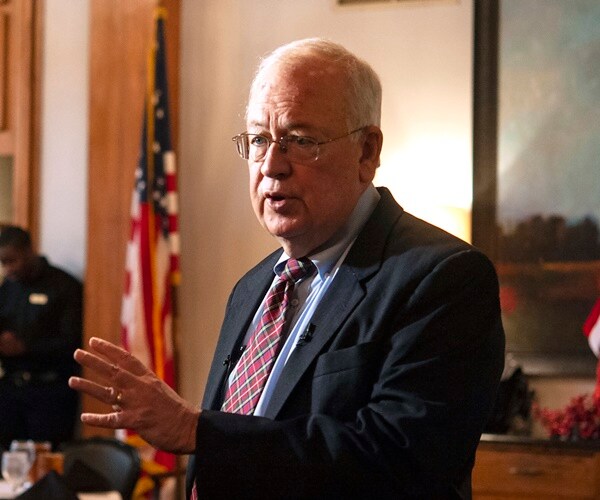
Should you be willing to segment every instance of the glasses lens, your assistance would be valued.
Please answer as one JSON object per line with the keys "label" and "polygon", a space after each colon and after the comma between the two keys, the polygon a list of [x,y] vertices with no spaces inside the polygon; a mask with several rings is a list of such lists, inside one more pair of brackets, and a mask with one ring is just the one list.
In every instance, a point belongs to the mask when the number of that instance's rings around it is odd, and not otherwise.
{"label": "glasses lens", "polygon": [[249,143],[249,158],[253,161],[261,161],[263,160],[270,145],[269,139],[263,136],[259,135],[248,135]]}
{"label": "glasses lens", "polygon": [[301,137],[293,135],[288,136],[288,156],[293,156],[296,160],[301,161],[316,160],[319,155],[319,143],[314,139],[310,137]]}
{"label": "glasses lens", "polygon": [[232,138],[236,143],[237,152],[242,158],[247,160],[249,157],[249,143],[248,138],[245,134],[241,134]]}
{"label": "glasses lens", "polygon": [[291,135],[283,138],[282,143],[285,141],[286,152],[291,161],[308,161],[315,160],[318,156],[318,142],[314,139],[308,137],[304,137]]}
{"label": "glasses lens", "polygon": [[282,137],[279,141],[273,141],[261,135],[253,134],[240,134],[232,138],[236,143],[238,153],[244,160],[259,161],[263,161],[272,142],[277,142],[281,152],[287,155],[289,161],[313,161],[317,159],[319,151],[319,144],[315,139],[291,135]]}

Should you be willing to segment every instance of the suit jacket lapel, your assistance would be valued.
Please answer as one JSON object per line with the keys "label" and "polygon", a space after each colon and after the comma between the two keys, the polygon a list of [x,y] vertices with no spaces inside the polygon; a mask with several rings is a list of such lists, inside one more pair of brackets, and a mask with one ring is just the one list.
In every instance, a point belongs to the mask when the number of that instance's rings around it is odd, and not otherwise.
{"label": "suit jacket lapel", "polygon": [[273,267],[280,255],[282,250],[278,250],[266,258],[248,273],[238,284],[230,297],[230,301],[227,306],[225,316],[206,385],[206,392],[203,399],[202,408],[219,409],[221,402],[219,397],[224,378],[228,371],[227,356],[231,356],[241,346],[243,339],[252,319],[273,279]]}
{"label": "suit jacket lapel", "polygon": [[265,417],[275,418],[304,373],[343,324],[348,316],[360,302],[366,293],[364,282],[380,268],[384,253],[386,239],[393,225],[402,214],[402,209],[397,204],[387,189],[380,189],[381,200],[358,237],[326,294],[317,308],[311,320],[314,327],[312,341],[296,348],[285,365],[265,413]]}

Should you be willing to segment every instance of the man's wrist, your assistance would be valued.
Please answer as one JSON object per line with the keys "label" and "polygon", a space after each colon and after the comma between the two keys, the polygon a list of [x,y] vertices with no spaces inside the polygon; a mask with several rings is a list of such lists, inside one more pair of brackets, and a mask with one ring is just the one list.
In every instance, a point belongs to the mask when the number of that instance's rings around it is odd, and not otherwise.
{"label": "man's wrist", "polygon": [[176,452],[180,454],[193,454],[196,449],[196,442],[198,421],[201,411],[195,408],[185,412],[180,423],[179,430],[180,428],[180,435]]}

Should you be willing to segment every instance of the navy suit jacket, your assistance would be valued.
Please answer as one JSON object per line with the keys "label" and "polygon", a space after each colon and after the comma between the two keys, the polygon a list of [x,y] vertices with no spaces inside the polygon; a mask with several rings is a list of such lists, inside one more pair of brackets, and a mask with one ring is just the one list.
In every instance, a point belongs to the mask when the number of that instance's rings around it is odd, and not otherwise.
{"label": "navy suit jacket", "polygon": [[236,285],[230,297],[205,392],[197,430],[197,449],[188,466],[188,490],[196,477],[200,498],[470,498],[470,475],[479,438],[495,398],[504,360],[504,336],[501,324],[496,273],[490,261],[474,247],[403,211],[386,189],[380,188],[381,200],[358,237],[312,319],[313,336],[295,349],[283,370],[264,417],[236,415],[219,412],[228,370],[227,356],[234,356],[254,315],[272,280],[274,264],[282,251],[275,252],[246,274]]}

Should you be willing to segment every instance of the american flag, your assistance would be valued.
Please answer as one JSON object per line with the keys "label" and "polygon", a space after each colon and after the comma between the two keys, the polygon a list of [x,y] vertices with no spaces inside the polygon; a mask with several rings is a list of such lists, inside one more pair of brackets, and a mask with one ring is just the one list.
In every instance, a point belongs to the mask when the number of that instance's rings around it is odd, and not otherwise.
{"label": "american flag", "polygon": [[[121,315],[121,336],[123,347],[137,357],[171,387],[175,388],[175,369],[174,362],[172,286],[179,284],[179,249],[177,184],[175,154],[172,148],[169,123],[167,83],[164,36],[165,8],[157,8],[155,40],[148,59],[148,79],[140,156],[136,170],[131,209],[131,231],[126,254],[126,276]],[[156,451],[154,460],[171,471],[175,465],[175,456]]]}

